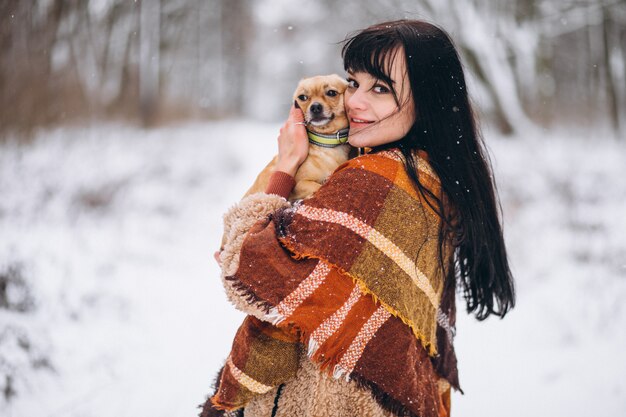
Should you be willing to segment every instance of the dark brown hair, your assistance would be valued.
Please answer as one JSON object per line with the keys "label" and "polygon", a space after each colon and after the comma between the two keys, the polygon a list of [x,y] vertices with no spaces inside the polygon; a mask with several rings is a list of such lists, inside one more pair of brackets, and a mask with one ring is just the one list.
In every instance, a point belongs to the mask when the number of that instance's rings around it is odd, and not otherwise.
{"label": "dark brown hair", "polygon": [[[405,167],[420,193],[429,195],[426,201],[436,201],[435,208],[444,225],[440,233],[440,263],[444,240],[450,237],[455,253],[455,267],[446,283],[450,285],[460,284],[466,303],[468,312],[473,312],[480,321],[492,314],[502,317],[515,305],[515,292],[499,217],[499,205],[491,168],[469,99],[461,61],[452,40],[444,30],[427,22],[415,20],[399,20],[379,24],[366,28],[346,40],[342,52],[346,71],[368,73],[389,85],[400,108],[398,97],[390,77],[390,67],[395,53],[404,53],[407,65],[407,74],[415,107],[416,120],[406,136],[398,141],[374,148],[374,152],[384,148],[398,147],[405,156]],[[429,162],[439,177],[447,200],[447,205],[421,184],[412,154],[416,150],[423,150],[428,154]]]}

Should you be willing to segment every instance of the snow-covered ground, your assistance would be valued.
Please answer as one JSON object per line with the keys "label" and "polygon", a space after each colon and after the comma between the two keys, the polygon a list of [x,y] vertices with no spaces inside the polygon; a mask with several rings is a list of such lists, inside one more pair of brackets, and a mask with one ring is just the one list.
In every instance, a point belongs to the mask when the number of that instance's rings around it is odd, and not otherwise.
{"label": "snow-covered ground", "polygon": [[[221,214],[238,199],[275,152],[278,125],[239,121],[177,126],[150,131],[116,125],[42,131],[30,145],[0,144],[0,276],[12,276],[0,314],[0,415],[11,417],[194,416],[227,352],[242,315],[225,300],[213,254],[221,238]],[[518,305],[505,320],[492,319],[479,323],[465,314],[459,299],[457,343],[461,381],[466,394],[453,396],[453,416],[553,416],[626,415],[626,304],[626,143],[603,139],[584,139],[570,133],[545,133],[542,139],[489,137],[505,217],[505,231],[518,290]]]}

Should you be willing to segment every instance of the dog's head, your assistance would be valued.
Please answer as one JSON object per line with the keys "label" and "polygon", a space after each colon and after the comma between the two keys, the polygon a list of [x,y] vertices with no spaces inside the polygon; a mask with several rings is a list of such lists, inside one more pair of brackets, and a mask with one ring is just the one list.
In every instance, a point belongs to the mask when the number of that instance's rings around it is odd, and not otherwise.
{"label": "dog's head", "polygon": [[294,94],[294,99],[298,104],[303,112],[308,129],[314,132],[324,134],[331,134],[348,127],[349,123],[344,108],[344,93],[348,85],[347,81],[343,78],[335,74],[330,75],[318,76],[302,79],[299,83]]}

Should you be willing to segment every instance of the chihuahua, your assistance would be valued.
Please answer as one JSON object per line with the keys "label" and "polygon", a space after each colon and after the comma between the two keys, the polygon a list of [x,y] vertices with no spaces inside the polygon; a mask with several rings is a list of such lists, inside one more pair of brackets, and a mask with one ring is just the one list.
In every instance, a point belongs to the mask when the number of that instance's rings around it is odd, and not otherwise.
{"label": "chihuahua", "polygon": [[[296,184],[289,197],[289,201],[307,198],[317,191],[332,172],[340,165],[348,160],[350,147],[347,141],[349,122],[345,112],[343,96],[348,84],[346,80],[335,74],[322,76],[316,76],[302,79],[295,90],[293,98],[295,102],[303,112],[310,144],[308,156],[299,168],[295,175]],[[264,191],[268,184],[271,173],[277,161],[277,155],[261,172],[252,186],[246,193],[244,197],[253,193]]]}
{"label": "chihuahua", "polygon": [[[335,74],[322,76],[317,76],[301,79],[293,95],[293,100],[303,112],[305,123],[310,144],[307,158],[300,166],[295,175],[296,184],[289,197],[289,201],[308,198],[321,187],[324,182],[337,167],[348,160],[351,148],[347,142],[349,123],[344,107],[344,93],[348,85],[347,80]],[[245,193],[244,197],[257,192],[262,192],[266,189],[272,172],[277,162],[277,155],[261,172],[250,189]],[[220,250],[224,248],[225,236],[223,236]],[[215,252],[215,257],[220,263],[219,252]]]}

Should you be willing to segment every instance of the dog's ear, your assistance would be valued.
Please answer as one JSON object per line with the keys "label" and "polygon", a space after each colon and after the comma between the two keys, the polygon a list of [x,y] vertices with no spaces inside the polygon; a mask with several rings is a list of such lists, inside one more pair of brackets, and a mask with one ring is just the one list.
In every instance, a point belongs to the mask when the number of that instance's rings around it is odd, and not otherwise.
{"label": "dog's ear", "polygon": [[340,76],[337,74],[330,74],[329,76],[333,78],[334,80],[335,81],[340,84],[343,85],[347,86],[348,84],[347,79],[346,81],[345,77]]}
{"label": "dog's ear", "polygon": [[331,74],[327,76],[331,81],[332,85],[338,90],[340,94],[343,94],[347,88],[348,87],[348,83],[346,79],[336,74]]}

